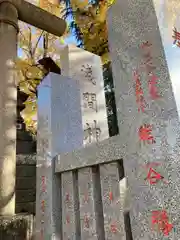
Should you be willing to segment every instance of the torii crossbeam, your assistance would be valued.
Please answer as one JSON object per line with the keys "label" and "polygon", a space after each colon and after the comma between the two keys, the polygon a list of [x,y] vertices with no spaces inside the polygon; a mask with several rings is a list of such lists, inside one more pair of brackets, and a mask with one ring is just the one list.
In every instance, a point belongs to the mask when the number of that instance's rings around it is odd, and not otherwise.
{"label": "torii crossbeam", "polygon": [[66,27],[65,21],[41,9],[30,3],[23,0],[0,0],[0,133],[1,137],[0,144],[0,215],[13,215],[15,212],[15,186],[16,154],[16,113],[17,91],[17,83],[16,74],[13,68],[13,63],[17,56],[17,43],[18,23],[18,19],[57,36],[62,36],[65,31]]}

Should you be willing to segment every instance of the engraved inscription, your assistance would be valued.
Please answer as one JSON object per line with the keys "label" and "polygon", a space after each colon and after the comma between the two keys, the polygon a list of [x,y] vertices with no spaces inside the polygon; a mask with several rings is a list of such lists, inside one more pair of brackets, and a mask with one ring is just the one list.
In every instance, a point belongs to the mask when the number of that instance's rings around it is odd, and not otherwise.
{"label": "engraved inscription", "polygon": [[[47,177],[43,176],[41,178],[41,189],[42,193],[45,193],[46,191],[46,178]],[[43,218],[45,211],[45,201],[43,198],[41,201],[41,211],[42,217]],[[42,218],[41,222],[41,238],[43,238],[44,234],[44,221]]]}
{"label": "engraved inscription", "polygon": [[173,44],[177,46],[178,47],[180,47],[180,31],[179,33],[175,27],[173,31],[173,36],[171,36],[175,39],[174,40]]}
{"label": "engraved inscription", "polygon": [[148,181],[150,181],[148,182],[152,185],[158,183],[160,180],[167,184],[168,183],[165,179],[164,181],[164,177],[159,173],[154,168],[159,166],[160,164],[161,163],[151,162],[153,163],[149,163],[145,164],[145,168],[148,169],[148,173],[146,178],[144,179]]}
{"label": "engraved inscription", "polygon": [[143,142],[143,143],[148,142],[146,143],[151,144],[155,143],[155,140],[152,134],[152,125],[148,124],[143,124],[145,125],[140,126],[138,133],[139,133],[139,140]]}
{"label": "engraved inscription", "polygon": [[137,106],[138,104],[138,112],[144,112],[145,104],[144,96],[143,95],[143,91],[141,86],[140,77],[137,71],[134,71],[135,88],[136,100]]}
{"label": "engraved inscription", "polygon": [[161,231],[164,234],[162,235],[168,236],[172,229],[173,229],[173,225],[170,223],[169,222],[167,212],[164,210],[155,210],[157,211],[152,211],[151,221],[153,230]]}
{"label": "engraved inscription", "polygon": [[81,72],[83,72],[86,79],[92,83],[94,85],[96,85],[96,82],[93,76],[92,66],[88,64],[84,65],[82,65]]}
{"label": "engraved inscription", "polygon": [[101,131],[100,127],[97,126],[97,122],[98,121],[94,120],[92,126],[88,123],[86,123],[86,129],[84,129],[84,140],[86,144],[91,143],[95,141],[96,142],[98,142],[100,138],[101,132]]}
{"label": "engraved inscription", "polygon": [[97,107],[96,94],[94,93],[90,93],[86,92],[82,94],[84,95],[83,96],[84,108],[89,108],[95,110],[97,113]]}

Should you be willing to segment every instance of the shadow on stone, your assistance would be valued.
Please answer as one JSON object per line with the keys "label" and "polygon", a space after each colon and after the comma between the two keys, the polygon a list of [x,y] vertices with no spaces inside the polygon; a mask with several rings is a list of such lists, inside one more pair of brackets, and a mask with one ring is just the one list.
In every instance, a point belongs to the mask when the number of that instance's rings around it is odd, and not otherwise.
{"label": "shadow on stone", "polygon": [[125,226],[126,236],[126,240],[133,240],[131,228],[130,218],[129,213],[127,210],[125,213],[124,211],[124,218]]}
{"label": "shadow on stone", "polygon": [[33,222],[34,220],[32,215],[22,214],[21,215],[7,216],[1,216],[0,219],[0,239],[5,240],[32,240],[33,226]]}

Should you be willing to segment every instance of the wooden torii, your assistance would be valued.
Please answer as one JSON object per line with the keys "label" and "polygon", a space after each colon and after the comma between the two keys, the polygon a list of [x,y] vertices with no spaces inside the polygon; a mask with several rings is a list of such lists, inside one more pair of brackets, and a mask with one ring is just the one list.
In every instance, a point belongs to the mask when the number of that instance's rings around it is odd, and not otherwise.
{"label": "wooden torii", "polygon": [[15,199],[16,155],[16,113],[17,91],[17,84],[16,73],[14,70],[14,61],[17,56],[17,45],[18,23],[18,19],[57,36],[62,36],[65,31],[66,27],[65,21],[41,9],[30,3],[23,0],[0,0],[0,133],[1,137],[0,144],[0,215],[13,215],[15,212]]}

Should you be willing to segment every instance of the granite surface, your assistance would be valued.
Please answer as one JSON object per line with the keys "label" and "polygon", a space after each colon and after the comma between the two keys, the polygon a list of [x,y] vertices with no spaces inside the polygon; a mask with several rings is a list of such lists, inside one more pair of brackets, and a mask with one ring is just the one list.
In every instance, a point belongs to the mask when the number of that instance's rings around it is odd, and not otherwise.
{"label": "granite surface", "polygon": [[61,232],[61,214],[61,176],[56,174],[55,173],[55,163],[57,160],[55,157],[58,153],[71,151],[78,147],[80,148],[83,143],[83,139],[82,120],[80,106],[80,96],[78,83],[75,80],[55,74],[49,73],[38,88],[38,114],[37,147],[37,182],[36,205],[36,238],[39,240],[41,236],[52,238],[59,240]]}
{"label": "granite surface", "polygon": [[71,239],[75,240],[82,239],[95,239],[93,240],[101,239],[118,240],[116,239],[125,240],[126,238],[126,234],[124,220],[124,210],[123,210],[125,198],[125,185],[123,182],[120,186],[119,182],[124,178],[124,173],[122,167],[122,161],[119,160],[111,163],[96,165],[96,166],[80,168],[76,170],[64,172],[61,173],[61,185],[62,227],[62,239]]}
{"label": "granite surface", "polygon": [[99,142],[109,137],[107,118],[106,104],[105,100],[104,87],[103,75],[102,64],[100,56],[98,56],[81,48],[79,48],[73,45],[66,45],[60,52],[60,57],[62,61],[62,69],[63,75],[66,74],[79,82],[81,98],[82,126],[84,131],[84,138],[83,142],[84,146],[91,145],[92,143]]}
{"label": "granite surface", "polygon": [[120,136],[118,135],[104,140],[98,143],[94,143],[83,148],[77,149],[71,152],[59,154],[57,156],[57,161],[55,164],[55,170],[57,173],[69,170],[72,170],[80,168],[87,166],[91,166],[96,165],[102,163],[108,163],[123,158],[124,150],[125,147],[123,142],[121,141],[120,140]]}
{"label": "granite surface", "polygon": [[[174,38],[166,45],[172,34],[172,25],[166,25],[168,21],[168,9],[165,2],[155,3],[151,0],[134,0],[122,1],[118,0],[110,9],[108,15],[109,43],[115,89],[118,122],[120,131],[120,141],[124,142],[125,146],[123,155],[125,174],[127,176],[130,200],[130,214],[133,240],[158,239],[180,239],[180,211],[178,210],[180,196],[179,185],[179,154],[180,138],[179,111],[177,107],[179,105],[178,94],[175,87],[178,81],[176,75],[179,69],[177,64],[176,71],[172,72],[178,59],[180,48],[172,49]],[[167,35],[167,28],[170,26],[170,30]]]}

